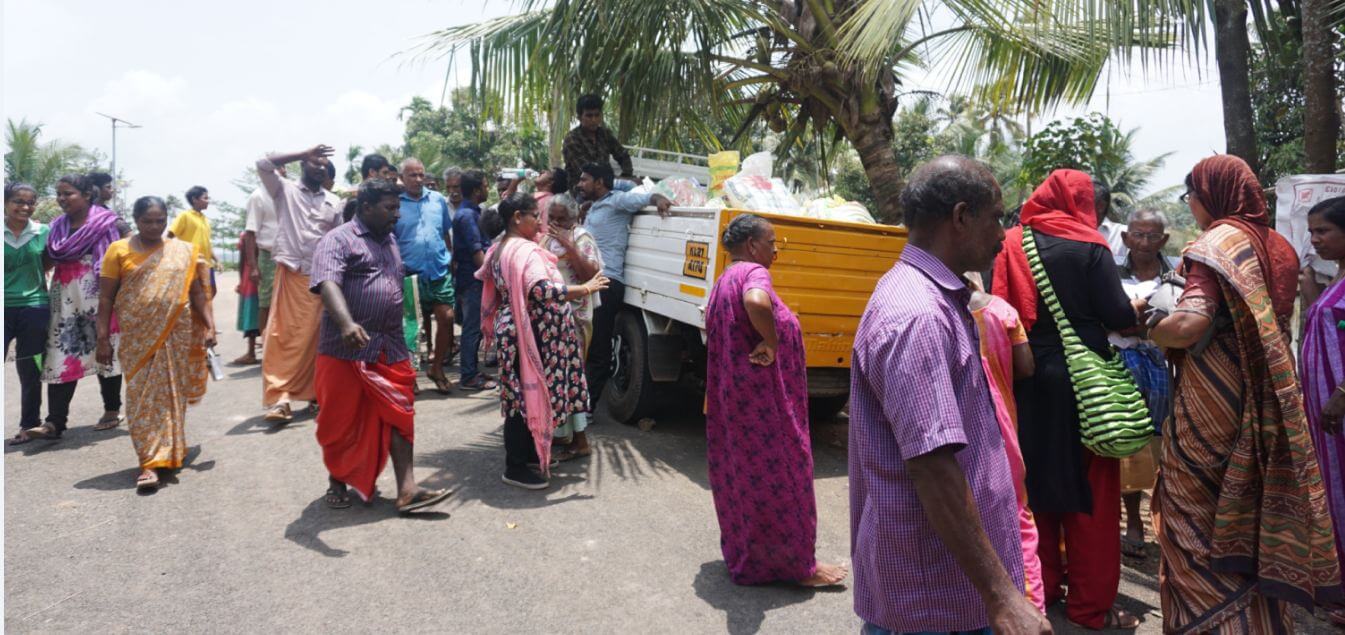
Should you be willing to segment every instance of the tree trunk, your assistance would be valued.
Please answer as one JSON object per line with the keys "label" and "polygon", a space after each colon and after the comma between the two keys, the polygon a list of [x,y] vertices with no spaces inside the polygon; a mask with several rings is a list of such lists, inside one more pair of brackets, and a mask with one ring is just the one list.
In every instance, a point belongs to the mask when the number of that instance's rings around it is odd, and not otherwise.
{"label": "tree trunk", "polygon": [[1337,140],[1340,135],[1340,99],[1336,91],[1336,80],[1333,69],[1335,32],[1331,28],[1330,0],[1303,0],[1301,4],[1303,74],[1305,102],[1303,128],[1306,169],[1309,173],[1322,174],[1335,172],[1337,165]]}
{"label": "tree trunk", "polygon": [[1249,60],[1250,48],[1247,19],[1248,9],[1245,0],[1214,0],[1215,54],[1220,80],[1227,153],[1243,158],[1255,170],[1258,166],[1258,155],[1250,93]]}
{"label": "tree trunk", "polygon": [[880,113],[860,117],[853,125],[843,126],[846,137],[857,152],[869,182],[870,190],[879,209],[873,211],[877,221],[888,224],[899,224],[904,221],[898,198],[904,186],[903,178],[892,147],[893,137],[891,121],[884,119]]}

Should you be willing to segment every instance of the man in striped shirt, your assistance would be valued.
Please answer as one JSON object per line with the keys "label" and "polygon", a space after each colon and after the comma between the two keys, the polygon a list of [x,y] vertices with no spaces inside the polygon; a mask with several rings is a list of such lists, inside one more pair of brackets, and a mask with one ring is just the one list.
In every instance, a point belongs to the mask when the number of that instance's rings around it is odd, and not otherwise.
{"label": "man in striped shirt", "polygon": [[355,217],[321,238],[314,253],[310,283],[312,292],[321,294],[323,307],[316,365],[315,391],[322,407],[317,416],[317,436],[330,479],[325,503],[331,508],[349,508],[348,486],[367,502],[374,496],[374,484],[391,454],[398,489],[397,508],[402,514],[433,505],[447,497],[449,490],[426,490],[415,483],[413,471],[414,403],[413,390],[415,379],[403,333],[402,316],[403,268],[393,231],[399,218],[401,190],[394,181],[372,179],[360,184]]}

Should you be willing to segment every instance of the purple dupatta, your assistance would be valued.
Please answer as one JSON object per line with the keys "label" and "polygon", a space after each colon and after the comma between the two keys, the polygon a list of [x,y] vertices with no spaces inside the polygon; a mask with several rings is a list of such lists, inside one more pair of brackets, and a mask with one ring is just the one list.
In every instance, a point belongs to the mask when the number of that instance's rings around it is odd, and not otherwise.
{"label": "purple dupatta", "polygon": [[93,264],[95,276],[100,273],[102,257],[109,246],[121,237],[116,225],[118,218],[114,212],[95,204],[91,207],[85,223],[77,230],[71,231],[68,215],[63,214],[52,221],[46,249],[47,256],[52,260],[58,262],[77,262],[86,255],[94,255]]}

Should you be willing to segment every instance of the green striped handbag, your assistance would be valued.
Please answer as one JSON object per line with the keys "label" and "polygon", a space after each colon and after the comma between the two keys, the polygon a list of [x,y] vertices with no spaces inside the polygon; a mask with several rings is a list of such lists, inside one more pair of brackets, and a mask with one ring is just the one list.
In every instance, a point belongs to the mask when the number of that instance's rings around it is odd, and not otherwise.
{"label": "green striped handbag", "polygon": [[1110,362],[1083,344],[1069,322],[1054,291],[1038,252],[1034,234],[1030,228],[1024,227],[1022,245],[1040,295],[1055,321],[1060,332],[1070,378],[1078,408],[1082,443],[1090,451],[1103,457],[1122,458],[1135,454],[1148,443],[1153,431],[1153,425],[1145,400],[1137,388],[1134,379],[1114,350]]}

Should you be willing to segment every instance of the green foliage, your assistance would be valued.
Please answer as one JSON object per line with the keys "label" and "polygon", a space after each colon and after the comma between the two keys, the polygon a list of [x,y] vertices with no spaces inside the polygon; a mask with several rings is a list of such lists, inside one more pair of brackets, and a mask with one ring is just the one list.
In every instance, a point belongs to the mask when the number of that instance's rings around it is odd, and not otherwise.
{"label": "green foliage", "polygon": [[37,190],[39,197],[54,196],[56,182],[65,174],[83,170],[91,163],[97,164],[97,157],[77,145],[59,140],[42,141],[42,123],[29,123],[25,118],[17,122],[8,118],[4,141],[9,149],[4,156],[6,181],[28,183]]}
{"label": "green foliage", "polygon": [[1137,128],[1124,133],[1107,117],[1099,113],[1093,113],[1083,117],[1055,121],[1027,141],[1018,181],[1028,187],[1036,187],[1055,169],[1076,169],[1087,173],[1110,187],[1116,214],[1133,208],[1156,171],[1161,168],[1169,153],[1145,160],[1136,160],[1131,149]]}
{"label": "green foliage", "polygon": [[211,205],[215,212],[214,216],[216,220],[212,222],[212,237],[217,240],[230,241],[243,234],[246,218],[246,209],[221,200],[212,200]]}
{"label": "green foliage", "polygon": [[[43,124],[7,119],[5,142],[9,149],[4,156],[6,182],[31,184],[38,192],[38,201],[33,217],[40,222],[49,222],[61,213],[54,199],[56,183],[65,175],[109,170],[106,156],[95,150],[87,150],[78,145],[57,139],[45,142],[42,138]],[[112,205],[122,217],[126,218],[120,192],[129,183],[117,173],[118,194]]]}
{"label": "green foliage", "polygon": [[[900,174],[905,178],[919,165],[941,155],[953,153],[971,156],[987,164],[1001,185],[1007,207],[1011,208],[1019,204],[1027,193],[1018,183],[1022,157],[1023,132],[1020,124],[1009,114],[968,98],[954,96],[937,106],[938,100],[928,97],[918,99],[895,115],[893,126],[893,149]],[[832,185],[833,194],[862,203],[873,210],[874,199],[863,169],[852,153],[848,153],[838,167]]]}
{"label": "green foliage", "polygon": [[546,130],[537,124],[519,125],[499,117],[498,98],[476,99],[469,88],[457,88],[452,93],[451,107],[435,107],[426,99],[417,96],[401,111],[406,123],[402,150],[386,156],[391,160],[395,157],[414,156],[425,164],[427,173],[438,176],[448,167],[491,171],[504,167],[512,167],[521,163],[539,170],[549,167]]}
{"label": "green foliage", "polygon": [[[1305,99],[1303,88],[1303,60],[1301,39],[1284,30],[1283,18],[1276,13],[1271,21],[1279,27],[1263,35],[1250,58],[1250,76],[1254,126],[1259,154],[1259,179],[1265,187],[1272,188],[1279,178],[1306,172],[1303,139]],[[1337,88],[1345,87],[1345,49],[1336,56]],[[1345,166],[1345,133],[1337,141],[1338,155],[1337,166]]]}

